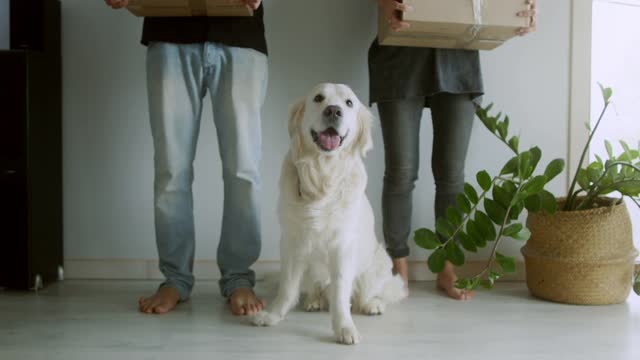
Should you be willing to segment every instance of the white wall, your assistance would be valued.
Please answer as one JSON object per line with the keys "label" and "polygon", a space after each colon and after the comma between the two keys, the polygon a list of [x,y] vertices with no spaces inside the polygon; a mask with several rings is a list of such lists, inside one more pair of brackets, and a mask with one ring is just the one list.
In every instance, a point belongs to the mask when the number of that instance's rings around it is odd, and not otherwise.
{"label": "white wall", "polygon": [[[640,17],[640,0],[611,1],[607,0],[595,0],[593,4],[592,57],[592,102],[591,117],[593,126],[602,110],[603,102],[597,82],[613,88],[614,94],[610,107],[594,137],[591,149],[592,157],[596,153],[606,160],[607,156],[603,140],[608,139],[614,147],[614,152],[619,155],[622,151],[622,147],[618,144],[618,140],[623,140],[636,149],[640,144],[640,89],[640,49],[629,44],[640,44],[640,32],[637,28],[636,22]],[[634,227],[634,238],[636,247],[640,247],[640,210],[631,200],[627,203]]]}
{"label": "white wall", "polygon": [[9,0],[0,0],[0,50],[7,49],[10,47],[10,34],[9,25],[10,27],[9,18]]}
{"label": "white wall", "polygon": [[[63,0],[64,112],[64,131],[65,255],[67,259],[153,259],[157,257],[154,241],[152,195],[152,145],[148,121],[144,71],[145,48],[138,44],[142,22],[124,11],[111,11],[101,1]],[[263,166],[263,260],[278,260],[279,229],[274,208],[277,196],[277,180],[281,161],[287,147],[286,117],[289,104],[318,82],[330,81],[350,84],[363,101],[368,100],[367,49],[375,35],[376,9],[372,0],[289,0],[265,0],[267,32],[270,54],[270,83],[263,114],[264,157]],[[542,12],[538,32],[525,38],[513,40],[502,47],[482,55],[487,95],[485,101],[496,102],[496,107],[510,114],[515,132],[521,133],[523,146],[536,144],[543,148],[543,162],[556,157],[566,157],[569,80],[569,52],[570,0],[540,0]],[[221,215],[222,184],[215,132],[209,105],[204,112],[196,165],[196,178],[194,188],[198,259],[214,259],[218,238]],[[415,195],[414,228],[432,224],[433,181],[429,166],[431,134],[430,118],[426,114],[421,134],[423,145],[420,178]],[[477,170],[485,167],[496,173],[509,155],[504,148],[477,121],[468,162],[468,176],[473,179]],[[375,148],[366,161],[370,177],[368,192],[375,209],[380,233],[380,199],[383,169],[383,152],[380,131],[377,127],[374,131]],[[561,193],[566,186],[563,178],[553,184],[553,189]],[[510,243],[505,253],[518,254],[519,244]],[[423,260],[427,253],[414,250],[412,259]]]}

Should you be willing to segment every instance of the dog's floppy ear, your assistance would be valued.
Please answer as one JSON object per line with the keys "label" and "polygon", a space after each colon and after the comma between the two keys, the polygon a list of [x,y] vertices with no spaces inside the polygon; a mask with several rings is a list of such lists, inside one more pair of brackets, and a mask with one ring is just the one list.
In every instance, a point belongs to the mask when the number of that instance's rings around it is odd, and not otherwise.
{"label": "dog's floppy ear", "polygon": [[288,126],[288,130],[290,138],[294,136],[297,131],[301,121],[304,115],[305,109],[306,98],[304,98],[299,100],[291,107],[290,112]]}
{"label": "dog's floppy ear", "polygon": [[354,146],[356,151],[359,151],[362,157],[366,156],[366,153],[372,149],[373,145],[372,137],[371,133],[373,122],[373,116],[369,109],[365,106],[361,104],[358,114],[359,131],[355,140]]}

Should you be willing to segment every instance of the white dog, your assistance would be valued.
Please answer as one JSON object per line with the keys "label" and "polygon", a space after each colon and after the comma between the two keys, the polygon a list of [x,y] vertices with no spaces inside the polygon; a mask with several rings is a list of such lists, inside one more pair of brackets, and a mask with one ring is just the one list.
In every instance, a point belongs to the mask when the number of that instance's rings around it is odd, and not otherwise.
{"label": "white dog", "polygon": [[333,327],[338,343],[355,344],[361,339],[351,317],[351,309],[370,315],[382,314],[387,304],[400,300],[407,295],[402,278],[392,275],[392,263],[382,245],[376,240],[373,211],[365,193],[367,177],[362,157],[372,148],[371,132],[372,114],[358,99],[350,88],[344,85],[322,84],[315,87],[311,94],[292,107],[289,123],[291,147],[283,163],[280,181],[279,215],[282,230],[281,249],[282,265],[279,292],[270,309],[257,314],[253,320],[254,325],[268,326],[277,324],[297,302],[301,292],[304,296],[304,308],[309,312],[330,309]]}

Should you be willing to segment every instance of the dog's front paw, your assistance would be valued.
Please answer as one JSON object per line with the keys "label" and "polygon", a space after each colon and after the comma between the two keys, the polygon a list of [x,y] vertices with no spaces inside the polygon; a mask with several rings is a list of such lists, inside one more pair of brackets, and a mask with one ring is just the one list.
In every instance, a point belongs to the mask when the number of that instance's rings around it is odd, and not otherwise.
{"label": "dog's front paw", "polygon": [[261,311],[261,312],[255,315],[252,320],[252,323],[257,326],[273,326],[278,324],[282,319],[282,317],[266,311]]}
{"label": "dog's front paw", "polygon": [[339,329],[336,334],[338,343],[348,345],[354,345],[360,343],[360,336],[357,330],[354,326],[346,326]]}
{"label": "dog's front paw", "polygon": [[370,315],[379,315],[383,314],[385,309],[385,305],[381,299],[377,298],[374,298],[367,303],[368,304],[363,305],[361,309],[363,314]]}

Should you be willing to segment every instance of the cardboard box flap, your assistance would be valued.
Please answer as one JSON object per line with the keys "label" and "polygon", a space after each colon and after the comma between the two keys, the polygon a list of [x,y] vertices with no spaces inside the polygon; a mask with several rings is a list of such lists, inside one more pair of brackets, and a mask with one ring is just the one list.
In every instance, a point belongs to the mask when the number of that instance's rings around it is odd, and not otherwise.
{"label": "cardboard box flap", "polygon": [[480,16],[482,20],[482,24],[489,24],[492,26],[515,27],[525,27],[529,26],[529,19],[516,16],[518,12],[529,9],[525,1],[501,0],[405,0],[402,2],[413,7],[413,11],[404,13],[403,19],[411,23],[416,22],[417,24],[427,22],[434,23],[466,24],[468,25],[475,24],[474,9],[474,4],[479,4]]}
{"label": "cardboard box flap", "polygon": [[138,16],[156,16],[160,17],[165,16],[252,16],[253,12],[244,5],[231,3],[227,0],[130,0],[127,9],[134,14]]}

